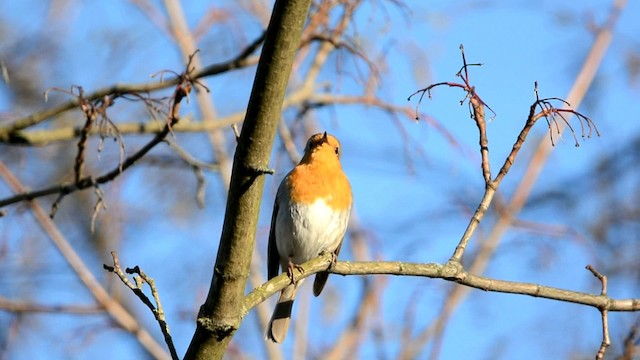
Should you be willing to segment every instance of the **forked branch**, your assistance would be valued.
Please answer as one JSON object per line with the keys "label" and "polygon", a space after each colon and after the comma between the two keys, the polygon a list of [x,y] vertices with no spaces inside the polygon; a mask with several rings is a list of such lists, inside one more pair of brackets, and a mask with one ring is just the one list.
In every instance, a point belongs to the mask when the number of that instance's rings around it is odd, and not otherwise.
{"label": "forked branch", "polygon": [[[97,177],[89,176],[77,177],[74,182],[56,185],[40,190],[23,192],[2,200],[0,200],[0,207],[22,201],[26,201],[45,196],[54,194],[58,194],[58,198],[54,203],[53,213],[63,197],[71,193],[91,187],[95,187],[99,185],[113,180],[138,161],[157,145],[162,142],[171,131],[173,126],[180,120],[179,111],[181,102],[190,92],[193,86],[199,85],[197,79],[192,77],[192,71],[191,64],[187,63],[186,70],[179,77],[181,80],[176,86],[173,94],[170,99],[166,122],[162,130],[158,133],[145,145],[140,149],[120,162],[117,167],[106,173]],[[78,174],[82,167],[82,154],[84,147],[79,145],[79,152],[75,164],[76,174]]]}
{"label": "forked branch", "polygon": [[[601,313],[602,319],[602,325],[603,339],[600,347],[596,355],[596,360],[602,360],[608,347],[610,346],[610,338],[608,324],[608,310],[604,307],[598,307]],[[601,291],[601,296],[607,298],[607,277],[603,275],[590,265],[587,265],[586,268],[588,270],[600,281],[602,286]]]}
{"label": "forked branch", "polygon": [[569,122],[569,116],[575,116],[580,124],[582,138],[590,137],[593,131],[598,135],[600,135],[593,121],[575,110],[570,109],[556,108],[553,103],[558,102],[568,106],[567,102],[559,98],[540,98],[538,94],[538,86],[536,81],[534,89],[536,100],[531,106],[524,127],[520,132],[510,152],[497,175],[492,179],[489,153],[488,140],[484,108],[491,110],[495,117],[495,112],[484,102],[470,81],[469,66],[477,66],[481,64],[467,64],[463,46],[460,46],[463,65],[456,75],[462,79],[462,83],[448,82],[442,82],[430,85],[417,91],[409,96],[409,101],[415,95],[420,94],[416,111],[416,118],[418,113],[417,109],[426,93],[431,99],[431,89],[440,86],[444,86],[460,88],[465,92],[465,96],[459,103],[463,104],[467,99],[470,107],[471,117],[475,122],[478,129],[482,171],[485,182],[485,191],[483,196],[450,260],[453,264],[460,262],[470,239],[489,208],[498,187],[515,161],[516,157],[527,137],[531,129],[540,118],[544,117],[547,122],[551,137],[554,128],[559,132],[558,120],[563,122],[572,130],[577,147],[579,143],[574,129]]}
{"label": "forked branch", "polygon": [[[113,266],[104,264],[103,268],[108,271],[116,274],[125,285],[132,290],[135,295],[150,309],[159,325],[173,360],[179,359],[174,345],[160,300],[158,291],[155,285],[155,281],[149,277],[137,266],[133,268],[127,268],[123,271],[120,265],[119,259],[115,251],[111,252],[113,260]],[[143,290],[144,283],[147,283],[151,291],[155,304],[149,299]],[[130,281],[127,274],[134,275],[135,284]]]}

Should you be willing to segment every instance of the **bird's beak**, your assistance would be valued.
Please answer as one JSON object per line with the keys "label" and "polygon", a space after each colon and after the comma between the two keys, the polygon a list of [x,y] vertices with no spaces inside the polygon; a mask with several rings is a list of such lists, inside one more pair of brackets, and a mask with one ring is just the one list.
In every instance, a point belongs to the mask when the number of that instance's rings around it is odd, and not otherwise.
{"label": "bird's beak", "polygon": [[323,135],[322,140],[323,143],[327,143],[327,144],[329,143],[328,138],[327,132],[325,131]]}

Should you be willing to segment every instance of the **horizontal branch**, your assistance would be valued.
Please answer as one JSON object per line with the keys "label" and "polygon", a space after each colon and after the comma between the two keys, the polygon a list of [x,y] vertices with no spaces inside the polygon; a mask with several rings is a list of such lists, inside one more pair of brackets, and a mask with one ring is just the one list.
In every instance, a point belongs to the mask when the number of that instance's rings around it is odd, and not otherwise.
{"label": "horizontal branch", "polygon": [[[485,291],[526,295],[559,301],[568,302],[589,306],[608,311],[640,311],[640,299],[613,299],[605,295],[585,293],[529,283],[499,280],[467,273],[459,263],[451,262],[444,264],[431,263],[423,264],[417,263],[377,261],[365,262],[355,262],[339,261],[332,265],[328,272],[341,275],[393,275],[414,276],[443,279]],[[260,286],[247,295],[244,302],[243,316],[260,303],[290,284],[290,280],[286,273],[281,275]],[[312,260],[302,265],[303,272],[295,272],[295,279],[302,279],[327,269],[331,261],[331,256],[324,256]]]}
{"label": "horizontal branch", "polygon": [[[148,133],[157,135],[146,146],[125,160],[124,164],[106,174],[95,178],[85,177],[76,182],[71,182],[54,185],[46,188],[17,194],[8,198],[0,199],[0,208],[22,201],[26,201],[55,194],[67,194],[99,185],[111,181],[160,142],[164,140],[169,131],[174,132],[191,132],[208,131],[228,126],[241,122],[244,118],[246,112],[242,111],[229,115],[214,122],[192,121],[183,122],[184,118],[167,128],[167,123],[158,122],[140,123],[125,123],[117,125],[119,134],[141,134]],[[363,104],[375,107],[384,111],[402,113],[410,118],[410,108],[383,102],[365,95],[361,96],[348,96],[333,94],[321,94],[315,93],[305,88],[290,93],[285,99],[282,106],[282,110],[308,102],[325,105],[334,104]],[[68,141],[77,137],[82,129],[69,127],[60,129],[46,130],[17,131],[12,135],[19,136],[18,143],[41,146],[53,141]],[[94,128],[88,135],[98,135]],[[0,135],[0,143],[3,139]]]}
{"label": "horizontal branch", "polygon": [[11,300],[0,296],[0,311],[4,311],[16,313],[54,313],[65,314],[90,315],[105,314],[105,308],[99,305],[55,305],[34,303],[23,301]]}
{"label": "horizontal branch", "polygon": [[[23,118],[18,119],[7,126],[0,127],[0,141],[5,142],[13,142],[11,139],[15,132],[37,124],[47,119],[77,107],[80,105],[80,100],[77,96],[65,102],[45,110],[37,112]],[[165,89],[178,84],[183,80],[181,76],[176,76],[159,82],[150,82],[135,84],[117,84],[100,89],[85,96],[84,99],[88,101],[97,100],[109,95],[120,96],[125,94],[138,93],[145,93]],[[250,56],[262,43],[264,39],[264,33],[255,40],[234,58],[228,61],[210,65],[189,75],[194,80],[204,77],[216,75],[228,71],[242,68],[256,64],[258,56]]]}
{"label": "horizontal branch", "polygon": [[[79,135],[81,131],[81,127],[60,127],[62,128],[31,130],[27,131],[23,130],[15,131],[10,139],[8,139],[10,144],[37,146],[44,146],[56,142],[75,140]],[[176,133],[186,133],[207,132],[233,125],[242,121],[242,114],[237,113],[230,116],[212,122],[198,121],[190,121],[186,118],[181,118],[180,122],[171,127],[171,132]],[[159,121],[153,121],[151,122],[128,122],[116,124],[119,135],[133,135],[156,134],[162,132],[166,123]],[[101,135],[101,129],[93,127],[87,135],[93,136]]]}
{"label": "horizontal branch", "polygon": [[[163,129],[154,136],[150,141],[137,151],[125,159],[116,167],[110,171],[98,177],[87,176],[82,178],[78,178],[75,182],[56,185],[36,191],[19,193],[11,197],[0,200],[0,208],[21,201],[29,201],[44,196],[55,194],[59,194],[59,199],[73,192],[103,184],[113,180],[120,175],[127,169],[132,166],[158,144],[164,140],[171,130],[179,121],[179,110],[181,101],[187,96],[191,88],[191,80],[183,76],[183,82],[187,85],[178,84],[173,95],[167,121],[164,125]],[[53,213],[59,201],[60,200],[56,200],[53,207]]]}
{"label": "horizontal branch", "polygon": [[[326,93],[310,93],[305,89],[301,89],[290,94],[284,101],[283,110],[306,102],[316,105],[333,105],[342,104],[346,105],[357,104],[372,106],[384,111],[403,114],[410,118],[412,117],[411,108],[384,102],[379,99],[364,95],[342,95]],[[76,140],[82,131],[81,125],[76,127],[65,127],[50,129],[26,130],[15,130],[5,142],[0,135],[0,141],[9,144],[32,146],[44,146],[56,142]],[[181,118],[180,122],[171,128],[172,133],[186,133],[207,132],[227,127],[241,122],[244,118],[246,112],[240,111],[218,119],[214,122],[206,121],[191,121],[187,118]],[[125,122],[116,124],[119,135],[157,134],[162,131],[165,124],[159,121],[149,122]],[[93,127],[87,135],[94,136],[100,135],[101,129]]]}

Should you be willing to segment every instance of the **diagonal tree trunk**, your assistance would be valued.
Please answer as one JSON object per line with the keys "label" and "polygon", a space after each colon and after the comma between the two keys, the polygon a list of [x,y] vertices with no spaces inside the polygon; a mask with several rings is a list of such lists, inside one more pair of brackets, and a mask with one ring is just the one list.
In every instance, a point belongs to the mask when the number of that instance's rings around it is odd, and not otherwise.
{"label": "diagonal tree trunk", "polygon": [[199,313],[196,331],[184,359],[221,359],[241,320],[240,312],[252,255],[264,182],[264,170],[268,166],[270,154],[295,53],[310,5],[311,0],[278,0],[274,5],[245,118],[234,158],[231,180],[222,233],[213,276],[208,296]]}

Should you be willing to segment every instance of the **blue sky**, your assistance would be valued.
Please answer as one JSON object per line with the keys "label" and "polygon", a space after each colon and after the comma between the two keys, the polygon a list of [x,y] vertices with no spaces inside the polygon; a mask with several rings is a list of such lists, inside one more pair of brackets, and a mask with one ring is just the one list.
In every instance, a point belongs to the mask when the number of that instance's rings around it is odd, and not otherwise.
{"label": "blue sky", "polygon": [[[611,3],[593,0],[565,6],[551,1],[516,1],[507,5],[484,1],[440,2],[411,1],[403,11],[386,2],[368,2],[355,18],[357,29],[348,34],[372,58],[386,53],[378,95],[390,103],[406,106],[409,93],[434,82],[459,80],[453,76],[461,67],[459,45],[464,44],[468,61],[484,65],[471,70],[471,79],[480,95],[498,114],[488,127],[493,172],[495,176],[521,128],[534,97],[533,84],[537,80],[542,97],[565,97],[594,38],[585,24],[592,20],[602,25]],[[460,144],[454,147],[439,131],[423,121],[399,120],[407,139],[388,115],[376,109],[347,105],[316,111],[318,125],[340,137],[344,149],[343,164],[354,189],[355,209],[363,226],[369,230],[372,253],[381,259],[420,262],[446,262],[469,220],[468,210],[475,207],[483,191],[476,130],[459,90],[441,87],[421,103],[420,111],[438,121]],[[199,210],[193,198],[195,179],[188,170],[140,166],[106,187],[108,208],[102,222],[118,226],[104,230],[129,265],[138,264],[157,281],[179,353],[183,354],[192,336],[195,312],[206,294],[223,216],[224,192],[215,173],[208,173],[206,208]],[[127,1],[91,2],[72,0],[60,19],[50,14],[46,6],[55,2],[5,0],[0,3],[1,18],[14,33],[4,37],[28,46],[36,40],[56,42],[60,60],[43,74],[40,89],[80,84],[88,91],[115,83],[149,81],[149,75],[163,69],[181,69],[181,58],[173,43]],[[600,343],[599,313],[594,309],[520,296],[473,291],[453,316],[444,337],[441,359],[569,358],[573,350],[594,355]],[[558,143],[534,190],[534,197],[590,171],[598,158],[639,136],[638,81],[632,82],[626,71],[627,55],[639,52],[640,2],[629,2],[618,22],[611,46],[597,75],[595,85],[579,109],[595,121],[603,136],[585,141],[577,149],[568,133]],[[561,209],[531,208],[522,213],[522,219],[567,227],[579,235],[552,237],[517,229],[509,231],[487,271],[488,276],[591,292],[599,292],[599,285],[583,267],[598,259],[584,221],[604,211],[594,199],[584,196],[574,214]],[[24,334],[28,347],[14,347],[8,358],[139,358],[141,349],[122,331],[107,328],[106,318],[39,315],[30,318],[37,335]],[[88,304],[92,301],[41,232],[26,236],[24,230],[37,226],[26,213],[11,213],[16,222],[0,219],[0,237],[13,249],[24,249],[25,242],[42,252],[29,272],[13,270],[12,279],[0,279],[0,295],[13,298]],[[415,320],[420,329],[436,317],[449,284],[439,280],[388,278],[377,320],[388,324],[383,352],[392,359],[400,349],[399,335],[411,294],[418,293]],[[325,325],[322,329],[310,328],[313,352],[329,346],[346,325],[361,293],[361,278],[332,276],[326,294],[311,301],[311,318]],[[199,44],[205,65],[233,57],[239,44],[249,43],[261,30],[259,21],[245,14],[211,29]],[[212,97],[222,117],[246,107],[254,68],[209,79]],[[109,256],[86,244],[88,215],[70,205],[59,212],[55,220],[102,280],[110,277],[100,269]],[[272,163],[277,173],[266,182],[257,242],[258,250],[264,254],[275,188],[290,166],[277,139]],[[237,345],[252,358],[263,358],[262,337],[251,314],[236,336]],[[538,123],[501,190],[511,194],[538,139],[548,137],[544,123]],[[239,5],[190,0],[183,3],[190,25],[195,28],[204,12],[217,5],[233,14]],[[201,135],[176,134],[176,141],[201,160],[212,160],[209,147]],[[52,181],[37,170],[56,173],[42,164],[14,168],[18,176],[34,189]],[[620,349],[622,337],[637,317],[633,314],[611,314],[613,352]],[[638,297],[638,286],[631,277],[610,278],[611,297]],[[16,101],[2,84],[0,88],[0,111],[3,119],[34,110],[14,107]],[[337,82],[334,66],[327,66],[322,79],[347,94],[360,92],[356,81]],[[357,357],[370,358],[377,354],[376,340],[368,335]],[[14,163],[10,156],[42,156],[47,150],[8,151],[0,160]],[[0,268],[15,269],[22,259],[19,253],[11,253]],[[69,156],[63,147],[76,148],[69,142],[49,150],[50,158]],[[144,312],[119,283],[110,287]],[[101,164],[116,160],[117,147],[107,148]],[[0,53],[0,61],[19,54],[19,46],[2,45],[18,51]],[[130,121],[144,111],[128,111],[116,120]],[[126,138],[129,148],[143,143],[144,137]],[[150,315],[145,313],[147,327],[160,339]],[[197,106],[193,100],[182,112],[197,115]],[[346,246],[340,259],[353,259],[350,247]],[[282,348],[288,354],[293,344],[291,335]],[[337,311],[336,316],[322,319],[328,308]],[[627,187],[637,190],[637,173]],[[154,155],[170,155],[166,148],[158,148]],[[490,215],[481,230],[487,231],[493,219]],[[55,103],[63,97],[53,94],[50,102]],[[1,185],[0,198],[10,191]],[[637,234],[622,234],[629,239],[638,239]],[[0,312],[0,325],[9,318]],[[429,347],[419,357],[428,357]]]}

